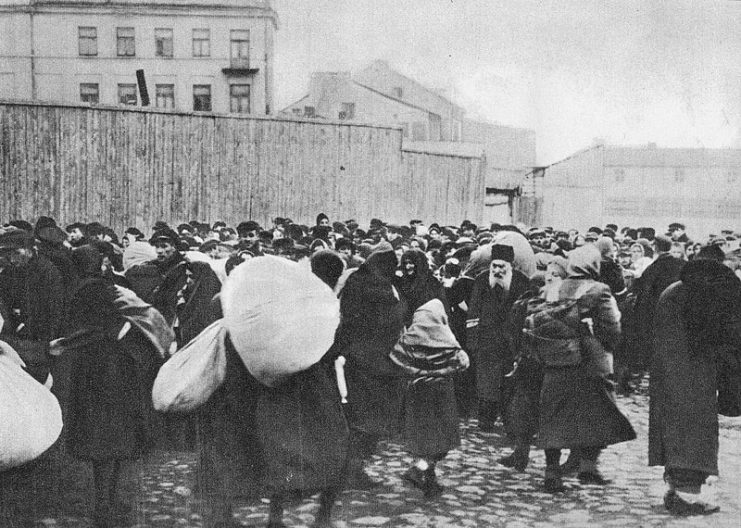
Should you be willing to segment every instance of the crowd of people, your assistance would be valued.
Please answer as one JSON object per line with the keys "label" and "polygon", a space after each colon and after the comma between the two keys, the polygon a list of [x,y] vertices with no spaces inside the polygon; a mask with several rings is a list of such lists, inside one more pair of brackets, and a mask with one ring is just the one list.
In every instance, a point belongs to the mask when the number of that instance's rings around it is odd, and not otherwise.
{"label": "crowd of people", "polygon": [[[612,444],[636,439],[635,431],[616,405],[616,393],[631,393],[650,372],[649,465],[665,466],[666,510],[677,515],[709,514],[719,508],[698,498],[706,477],[718,474],[718,414],[741,415],[741,252],[732,230],[694,244],[678,222],[659,234],[652,228],[591,227],[586,233],[464,221],[458,226],[425,225],[420,219],[398,226],[374,218],[365,230],[354,220],[332,222],[321,213],[312,227],[277,217],[269,227],[250,220],[232,227],[223,222],[155,223],[149,236],[132,226],[121,235],[98,222],[59,226],[53,218],[41,217],[33,224],[17,219],[0,228],[0,338],[18,351],[29,375],[51,387],[60,402],[65,424],[61,442],[72,456],[93,463],[96,526],[112,526],[128,509],[118,502],[116,487],[123,462],[144,456],[154,446],[199,451],[199,469],[193,486],[202,495],[206,527],[235,527],[231,503],[245,497],[271,496],[269,526],[282,526],[283,504],[293,496],[320,491],[317,526],[330,526],[331,510],[339,490],[378,487],[363,469],[381,440],[399,437],[415,460],[402,477],[432,500],[443,492],[435,466],[459,444],[459,419],[473,417],[484,436],[504,427],[514,449],[497,462],[521,472],[527,466],[532,445],[546,450],[545,491],[564,492],[563,476],[575,472],[583,485],[610,485],[597,466],[600,452]],[[151,389],[161,364],[224,315],[219,294],[234,269],[267,255],[288,259],[312,270],[338,297],[340,317],[333,344],[319,362],[275,387],[260,384],[227,338],[225,378],[208,402],[191,415],[160,415],[152,407]],[[304,340],[312,340],[312,328],[306,328]]]}

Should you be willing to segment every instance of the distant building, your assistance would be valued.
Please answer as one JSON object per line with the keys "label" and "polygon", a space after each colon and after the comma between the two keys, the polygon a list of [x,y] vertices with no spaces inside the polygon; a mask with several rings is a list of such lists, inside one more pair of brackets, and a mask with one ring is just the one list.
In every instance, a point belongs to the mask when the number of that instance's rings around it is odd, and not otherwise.
{"label": "distant building", "polygon": [[[401,127],[405,145],[416,150],[423,148],[430,152],[465,154],[485,152],[487,164],[487,193],[485,218],[489,221],[508,222],[512,220],[513,200],[525,175],[535,163],[535,131],[472,120],[465,118],[465,110],[437,92],[392,69],[387,62],[378,60],[355,74],[348,72],[314,72],[306,95],[280,112],[285,116],[334,120],[348,120]],[[468,144],[458,147],[450,143]]]}
{"label": "distant building", "polygon": [[266,0],[0,0],[0,98],[114,105],[141,105],[141,95],[137,87],[136,70],[144,70],[151,106],[187,111],[202,111],[271,114],[273,103],[274,34],[277,29],[277,15]]}
{"label": "distant building", "polygon": [[632,227],[651,226],[661,232],[669,223],[677,221],[686,224],[689,236],[701,239],[722,229],[741,229],[741,149],[688,149],[658,148],[654,146],[628,147],[598,145],[579,152],[528,177],[531,194],[542,194],[542,213],[538,223],[556,227],[585,229],[592,225],[603,227],[607,222]]}

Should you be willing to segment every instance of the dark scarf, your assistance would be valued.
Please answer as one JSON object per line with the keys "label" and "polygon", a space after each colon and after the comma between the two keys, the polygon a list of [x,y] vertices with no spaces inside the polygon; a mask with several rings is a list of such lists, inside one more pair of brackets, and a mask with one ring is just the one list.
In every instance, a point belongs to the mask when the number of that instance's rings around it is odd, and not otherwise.
{"label": "dark scarf", "polygon": [[402,273],[404,273],[404,264],[408,261],[414,262],[415,268],[415,274],[411,277],[404,275],[396,282],[399,292],[407,304],[407,311],[406,324],[411,323],[414,312],[420,307],[431,300],[437,298],[443,301],[444,297],[443,288],[441,284],[432,274],[426,255],[421,251],[413,249],[404,253],[401,259]]}

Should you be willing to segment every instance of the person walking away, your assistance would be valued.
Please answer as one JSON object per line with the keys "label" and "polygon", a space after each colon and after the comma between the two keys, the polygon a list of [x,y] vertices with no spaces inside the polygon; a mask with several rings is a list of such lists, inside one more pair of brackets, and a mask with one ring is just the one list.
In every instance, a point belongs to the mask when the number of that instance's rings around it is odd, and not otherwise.
{"label": "person walking away", "polygon": [[[696,258],[686,264],[680,274],[679,280],[667,288],[659,298],[654,319],[653,355],[650,370],[650,380],[648,465],[665,467],[664,479],[668,487],[664,500],[665,508],[674,515],[702,515],[717,512],[719,507],[700,498],[701,487],[709,476],[718,474],[718,413],[740,415],[738,386],[741,381],[741,282],[730,269],[722,264],[723,253],[719,248],[711,246],[702,249]],[[728,412],[727,408],[728,385],[720,384],[720,380],[732,381],[735,386],[735,394],[730,394],[736,408]]]}
{"label": "person walking away", "polygon": [[540,397],[540,419],[538,442],[545,450],[546,460],[545,491],[556,492],[564,490],[560,460],[561,449],[568,448],[578,452],[579,461],[578,476],[581,483],[603,485],[610,483],[598,471],[597,463],[600,451],[608,445],[635,439],[636,435],[629,422],[616,406],[612,370],[612,351],[620,338],[620,313],[608,286],[599,282],[601,254],[594,246],[587,245],[570,253],[567,268],[567,275],[558,292],[558,302],[569,301],[575,302],[578,321],[565,321],[574,331],[576,349],[579,353],[574,361],[565,361],[556,354],[556,344],[545,345],[549,356],[541,359],[544,369],[543,384]]}

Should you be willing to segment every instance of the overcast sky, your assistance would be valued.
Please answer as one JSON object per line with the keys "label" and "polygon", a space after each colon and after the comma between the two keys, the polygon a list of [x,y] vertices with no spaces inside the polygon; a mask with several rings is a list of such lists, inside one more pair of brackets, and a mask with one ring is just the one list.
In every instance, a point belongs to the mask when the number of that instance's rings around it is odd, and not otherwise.
{"label": "overcast sky", "polygon": [[651,142],[670,147],[741,147],[741,1],[623,0],[606,1],[566,0],[273,0],[280,19],[276,52],[276,95],[279,110],[305,94],[312,71],[356,71],[376,59],[386,59],[392,67],[426,85],[443,91],[448,97],[465,108],[468,116],[536,130],[539,163],[547,164],[563,158],[601,138],[613,144],[638,144]]}

